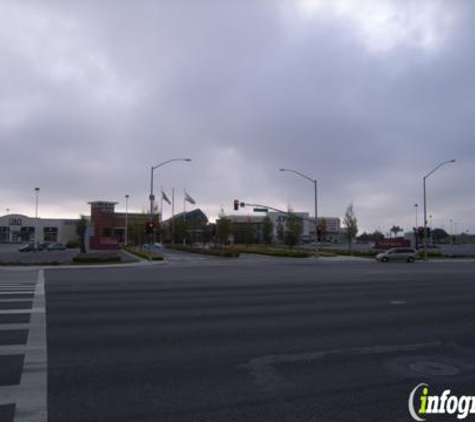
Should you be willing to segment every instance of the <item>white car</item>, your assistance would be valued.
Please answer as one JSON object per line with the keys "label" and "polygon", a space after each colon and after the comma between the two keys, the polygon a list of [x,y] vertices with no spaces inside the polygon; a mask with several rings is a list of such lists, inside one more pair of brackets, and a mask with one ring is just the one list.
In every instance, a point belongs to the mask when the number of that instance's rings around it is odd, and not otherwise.
{"label": "white car", "polygon": [[418,256],[416,250],[411,248],[397,247],[398,248],[393,248],[381,253],[376,256],[376,260],[383,262],[394,261],[405,261],[411,263],[416,260]]}
{"label": "white car", "polygon": [[[161,250],[163,247],[161,243],[157,242],[153,244],[152,245],[152,250]],[[150,248],[150,244],[146,243],[142,245],[142,249],[147,250],[151,249]]]}

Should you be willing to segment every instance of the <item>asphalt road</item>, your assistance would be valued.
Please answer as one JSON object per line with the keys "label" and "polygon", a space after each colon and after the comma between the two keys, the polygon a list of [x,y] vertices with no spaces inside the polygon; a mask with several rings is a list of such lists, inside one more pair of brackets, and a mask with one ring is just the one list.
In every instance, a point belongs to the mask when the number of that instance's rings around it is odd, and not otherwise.
{"label": "asphalt road", "polygon": [[[368,260],[281,259],[247,256],[238,261],[171,253],[167,264],[134,268],[106,269],[54,270],[46,271],[47,336],[48,344],[48,413],[50,422],[217,421],[410,421],[407,405],[410,391],[420,382],[428,382],[433,393],[447,387],[461,395],[475,395],[475,262],[380,264]],[[444,420],[431,415],[427,421]]]}

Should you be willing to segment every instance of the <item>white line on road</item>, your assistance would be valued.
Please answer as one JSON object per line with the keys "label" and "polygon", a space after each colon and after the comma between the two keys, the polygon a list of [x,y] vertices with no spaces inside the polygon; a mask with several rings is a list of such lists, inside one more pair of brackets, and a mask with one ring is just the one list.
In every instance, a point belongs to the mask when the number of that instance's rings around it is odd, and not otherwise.
{"label": "white line on road", "polygon": [[31,320],[31,327],[29,332],[24,365],[19,389],[15,399],[16,406],[15,411],[15,422],[47,422],[47,354],[46,331],[45,296],[44,281],[44,270],[39,270],[34,303],[34,309],[37,311],[32,313]]}
{"label": "white line on road", "polygon": [[43,307],[34,307],[31,309],[18,309],[4,310],[0,310],[0,314],[12,314],[37,313],[42,314],[40,313],[45,313],[45,308]]}

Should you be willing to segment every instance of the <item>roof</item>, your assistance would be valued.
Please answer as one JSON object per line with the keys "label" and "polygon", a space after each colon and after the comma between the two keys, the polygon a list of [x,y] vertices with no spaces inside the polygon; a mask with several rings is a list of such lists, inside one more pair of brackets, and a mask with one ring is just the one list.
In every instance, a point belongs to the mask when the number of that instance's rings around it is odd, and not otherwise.
{"label": "roof", "polygon": [[[193,210],[189,211],[186,212],[186,218],[191,220],[192,219],[197,220],[195,219],[199,219],[206,223],[208,223],[208,219],[206,215],[201,209],[198,208]],[[175,218],[183,218],[184,216],[184,211],[174,215]],[[162,221],[162,224],[166,225],[172,221],[172,218],[169,218],[169,219]]]}

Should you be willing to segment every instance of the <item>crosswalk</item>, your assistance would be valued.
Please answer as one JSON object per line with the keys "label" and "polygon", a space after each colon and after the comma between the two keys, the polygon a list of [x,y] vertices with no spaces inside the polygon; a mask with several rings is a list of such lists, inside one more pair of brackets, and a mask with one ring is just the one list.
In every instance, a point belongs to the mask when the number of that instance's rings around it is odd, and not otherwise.
{"label": "crosswalk", "polygon": [[46,422],[47,418],[46,409],[46,381],[47,367],[44,280],[44,275],[42,269],[38,272],[25,272],[24,274],[2,273],[0,279],[0,422]]}

